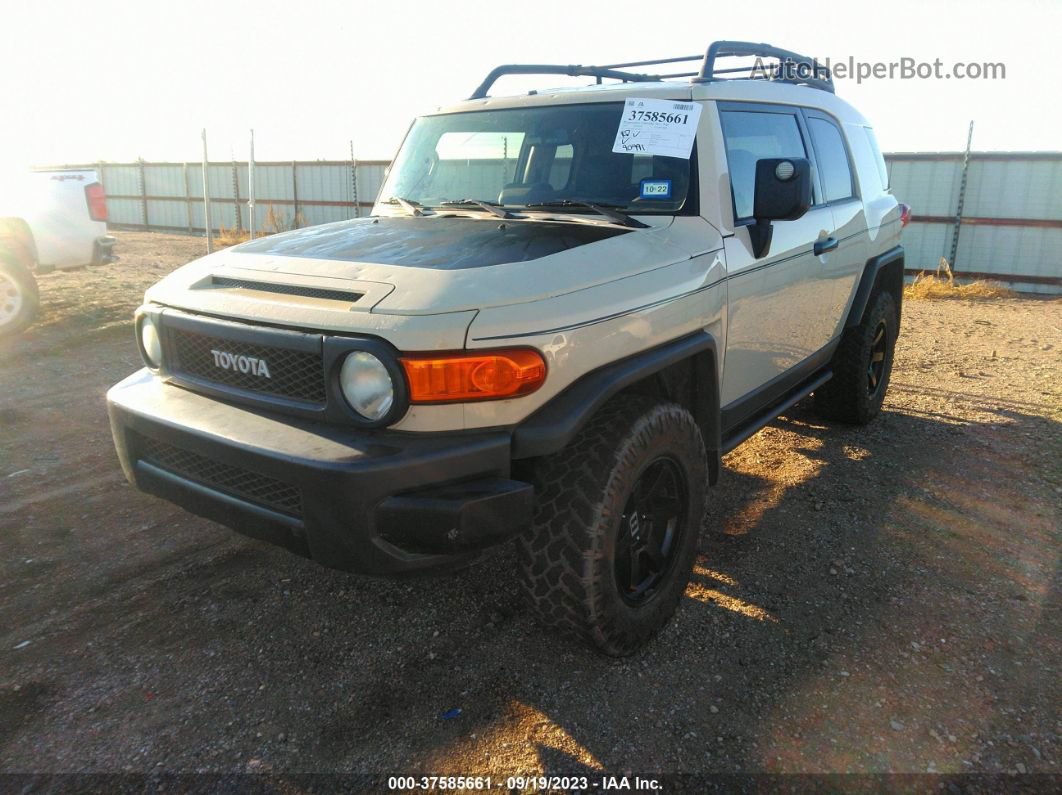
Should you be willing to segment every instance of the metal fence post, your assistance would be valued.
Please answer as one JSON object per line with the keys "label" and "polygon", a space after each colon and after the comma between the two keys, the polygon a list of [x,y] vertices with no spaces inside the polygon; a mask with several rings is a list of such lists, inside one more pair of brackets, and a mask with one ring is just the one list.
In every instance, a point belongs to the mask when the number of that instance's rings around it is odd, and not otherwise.
{"label": "metal fence post", "polygon": [[297,163],[293,160],[291,164],[292,172],[293,204],[294,209],[293,213],[292,226],[293,229],[298,228],[299,205],[298,196],[297,167]]}
{"label": "metal fence post", "polygon": [[508,137],[503,135],[502,183],[504,185],[510,182],[508,171]]}
{"label": "metal fence post", "polygon": [[955,217],[953,237],[950,256],[950,267],[953,272],[957,269],[956,260],[963,213],[968,174],[968,170],[974,125],[974,121],[972,119],[969,124],[967,143],[962,163],[961,177]]}
{"label": "metal fence post", "polygon": [[146,186],[145,167],[145,163],[142,157],[138,159],[138,172],[140,188],[142,219],[145,230],[150,231],[150,227],[148,213],[148,206]]}
{"label": "metal fence post", "polygon": [[193,234],[193,217],[192,200],[189,179],[189,163],[183,162],[183,176],[186,210],[186,217],[187,233]]}
{"label": "metal fence post", "polygon": [[354,154],[353,140],[350,141],[351,163],[351,177],[352,199],[354,207],[354,213],[355,217],[360,217],[360,208],[358,200],[357,175],[357,161]]}
{"label": "metal fence post", "polygon": [[233,155],[232,164],[232,173],[235,217],[236,235],[242,234],[242,220],[238,179],[238,171],[237,164]]}
{"label": "metal fence post", "polygon": [[249,198],[248,202],[249,214],[249,224],[250,230],[249,235],[251,240],[255,240],[257,226],[255,212],[255,189],[254,172],[255,168],[254,145],[254,132],[252,128],[250,131],[250,148],[248,164],[248,176]]}
{"label": "metal fence post", "polygon": [[203,154],[202,167],[203,195],[204,207],[204,224],[206,229],[207,245],[207,250],[208,254],[213,252],[213,234],[211,218],[210,197],[208,179],[208,165],[207,136],[205,128],[202,131]]}

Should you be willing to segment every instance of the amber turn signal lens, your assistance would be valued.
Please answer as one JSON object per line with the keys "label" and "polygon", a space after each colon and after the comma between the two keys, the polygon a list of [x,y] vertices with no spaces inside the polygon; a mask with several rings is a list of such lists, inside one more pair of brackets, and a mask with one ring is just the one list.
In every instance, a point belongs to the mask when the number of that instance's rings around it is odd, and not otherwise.
{"label": "amber turn signal lens", "polygon": [[538,389],[546,378],[546,364],[540,353],[530,349],[508,349],[452,354],[419,354],[403,356],[399,360],[407,376],[411,403],[430,403],[510,398],[528,394]]}

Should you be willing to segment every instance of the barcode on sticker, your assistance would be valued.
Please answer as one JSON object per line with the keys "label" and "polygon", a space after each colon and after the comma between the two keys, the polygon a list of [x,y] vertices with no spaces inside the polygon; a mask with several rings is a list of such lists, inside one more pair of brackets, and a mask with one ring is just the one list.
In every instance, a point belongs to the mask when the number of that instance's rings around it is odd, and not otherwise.
{"label": "barcode on sticker", "polygon": [[648,98],[626,97],[613,144],[612,151],[621,154],[639,154],[689,159],[698,127],[702,106],[699,102],[686,103]]}

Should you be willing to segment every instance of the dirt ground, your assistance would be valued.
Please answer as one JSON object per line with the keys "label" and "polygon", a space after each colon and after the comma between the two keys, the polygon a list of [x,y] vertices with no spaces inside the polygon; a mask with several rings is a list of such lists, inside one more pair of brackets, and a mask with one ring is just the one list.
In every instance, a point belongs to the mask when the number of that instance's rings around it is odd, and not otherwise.
{"label": "dirt ground", "polygon": [[116,265],[42,277],[43,317],[37,326],[0,347],[0,771],[241,771],[481,774],[701,772],[904,772],[1059,773],[1062,756],[1060,509],[1062,505],[1062,301],[1038,299],[908,302],[885,413],[866,429],[828,426],[800,405],[726,458],[722,483],[709,494],[711,513],[695,577],[677,617],[648,649],[624,661],[606,659],[538,628],[519,600],[510,548],[450,577],[400,581],[372,580],[332,571],[183,512],[125,485],[112,449],[104,404],[105,389],[140,365],[129,320],[147,285],[204,250],[202,239],[120,232]]}

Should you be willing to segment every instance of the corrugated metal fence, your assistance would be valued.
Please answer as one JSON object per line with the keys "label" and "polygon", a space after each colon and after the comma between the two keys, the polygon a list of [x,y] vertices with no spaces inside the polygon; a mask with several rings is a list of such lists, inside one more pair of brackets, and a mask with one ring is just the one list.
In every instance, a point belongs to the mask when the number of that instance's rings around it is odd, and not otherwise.
{"label": "corrugated metal fence", "polygon": [[892,193],[913,208],[913,220],[903,234],[908,273],[922,269],[933,270],[942,256],[951,259],[956,232],[959,240],[951,266],[960,279],[986,278],[1004,282],[1021,291],[1062,294],[1062,152],[975,152],[970,154],[961,221],[956,225],[962,182],[963,153],[922,153],[886,155]]}
{"label": "corrugated metal fence", "polygon": [[[356,166],[350,161],[255,162],[255,212],[258,230],[269,232],[293,227],[321,224],[367,214],[382,183],[387,161],[359,161]],[[155,163],[139,162],[126,164],[94,164],[106,190],[110,224],[115,227],[198,233],[205,232],[202,163]],[[211,162],[207,170],[212,228],[242,231],[250,228],[247,163]]]}
{"label": "corrugated metal fence", "polygon": [[[963,167],[963,153],[886,154],[893,194],[913,207],[914,220],[904,232],[908,272],[934,269],[942,256],[950,259],[955,235],[960,234],[953,269],[960,278],[994,278],[1021,290],[1062,294],[1062,152],[972,153],[968,165],[961,224],[957,223]],[[257,229],[267,231],[329,222],[367,214],[382,184],[388,161],[328,161],[256,162],[255,167]],[[202,163],[90,164],[102,174],[112,227],[200,233],[204,231]],[[249,230],[247,163],[215,162],[207,166],[213,229]]]}

